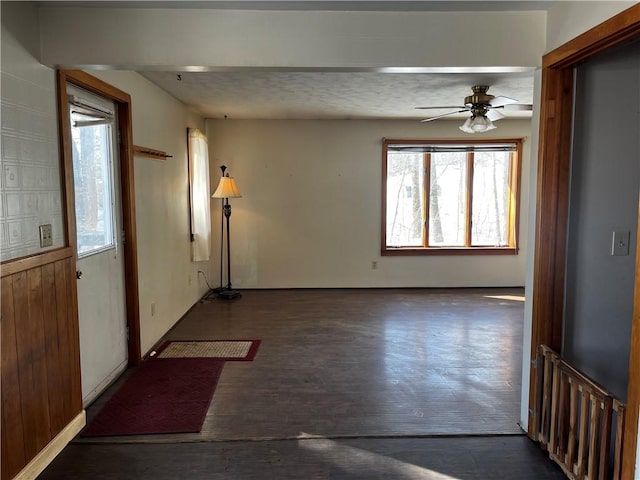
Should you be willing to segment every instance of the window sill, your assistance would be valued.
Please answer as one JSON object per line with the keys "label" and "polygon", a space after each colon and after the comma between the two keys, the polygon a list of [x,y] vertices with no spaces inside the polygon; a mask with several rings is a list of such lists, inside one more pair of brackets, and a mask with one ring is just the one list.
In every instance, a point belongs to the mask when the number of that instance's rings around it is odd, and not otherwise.
{"label": "window sill", "polygon": [[518,247],[430,247],[426,248],[420,247],[400,247],[396,248],[390,247],[383,247],[381,254],[383,256],[405,256],[456,255],[485,255],[489,256],[496,255],[518,255]]}

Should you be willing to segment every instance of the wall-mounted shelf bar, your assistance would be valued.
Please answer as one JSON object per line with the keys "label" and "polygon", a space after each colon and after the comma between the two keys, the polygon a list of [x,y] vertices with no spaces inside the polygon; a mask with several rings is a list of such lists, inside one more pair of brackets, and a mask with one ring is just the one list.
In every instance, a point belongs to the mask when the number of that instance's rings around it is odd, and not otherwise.
{"label": "wall-mounted shelf bar", "polygon": [[136,145],[134,145],[134,156],[139,156],[151,158],[158,160],[166,160],[166,158],[172,158],[172,155],[168,155],[166,152],[153,149]]}

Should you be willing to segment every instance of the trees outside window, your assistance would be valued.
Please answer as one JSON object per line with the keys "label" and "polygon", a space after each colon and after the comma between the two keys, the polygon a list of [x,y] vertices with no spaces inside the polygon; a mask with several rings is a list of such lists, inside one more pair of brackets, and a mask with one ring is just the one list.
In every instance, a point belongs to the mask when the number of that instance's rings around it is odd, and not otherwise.
{"label": "trees outside window", "polygon": [[383,144],[383,190],[382,255],[439,254],[517,254],[518,205],[520,174],[521,139],[471,142],[460,141],[385,140]]}

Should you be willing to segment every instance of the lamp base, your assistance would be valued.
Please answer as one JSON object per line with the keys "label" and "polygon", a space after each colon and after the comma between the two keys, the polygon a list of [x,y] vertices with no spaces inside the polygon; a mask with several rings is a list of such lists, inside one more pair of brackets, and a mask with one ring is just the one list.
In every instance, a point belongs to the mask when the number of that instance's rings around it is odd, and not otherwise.
{"label": "lamp base", "polygon": [[228,289],[223,289],[217,293],[217,297],[215,298],[226,300],[230,300],[239,298],[242,296],[240,292],[236,290]]}
{"label": "lamp base", "polygon": [[223,287],[219,287],[214,289],[209,289],[208,292],[203,295],[200,300],[200,303],[203,303],[207,301],[212,301],[216,298],[218,293],[223,290]]}

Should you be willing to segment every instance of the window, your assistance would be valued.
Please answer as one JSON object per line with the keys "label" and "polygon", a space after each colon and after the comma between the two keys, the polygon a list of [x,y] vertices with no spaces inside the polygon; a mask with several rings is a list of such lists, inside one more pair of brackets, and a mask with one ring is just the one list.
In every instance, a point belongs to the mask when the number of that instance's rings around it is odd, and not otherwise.
{"label": "window", "polygon": [[518,206],[520,174],[521,140],[459,141],[443,141],[385,140],[383,144],[383,194],[382,255],[459,254],[517,254]]}
{"label": "window", "polygon": [[191,237],[192,247],[192,261],[208,261],[211,248],[210,192],[209,173],[208,145],[206,136],[197,129],[188,128],[188,153],[190,188]]}
{"label": "window", "polygon": [[68,86],[69,110],[71,122],[71,131],[75,204],[77,256],[81,258],[116,248],[113,169],[114,115],[115,108],[113,103],[73,86]]}

